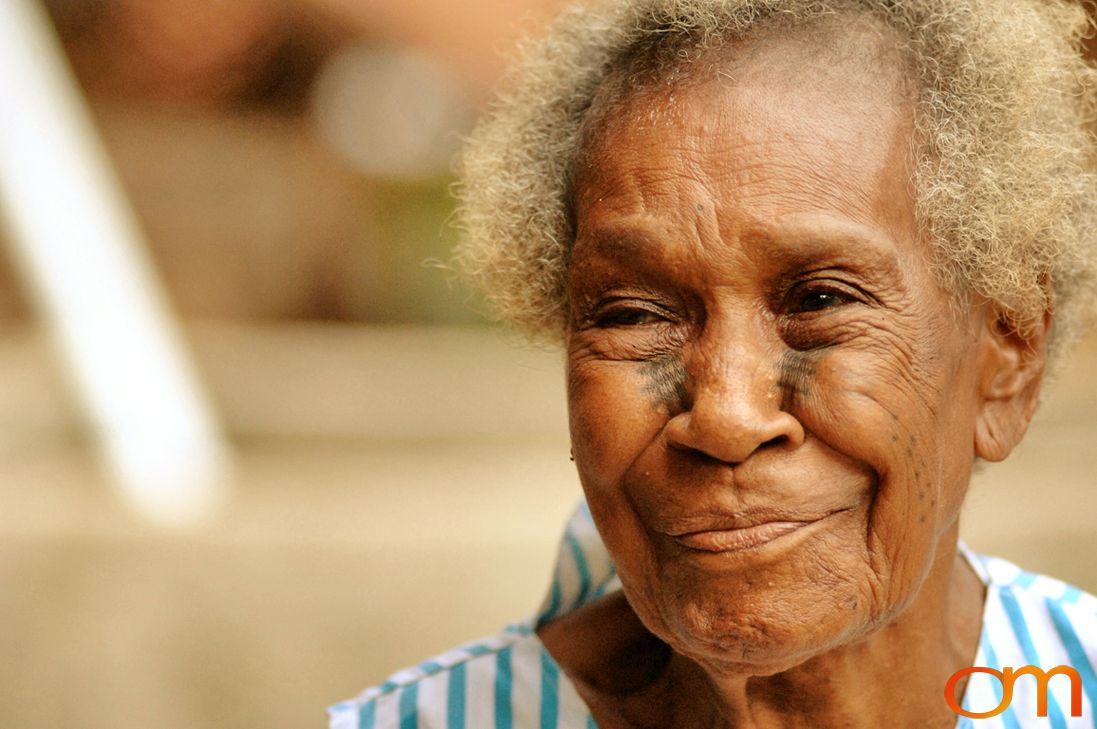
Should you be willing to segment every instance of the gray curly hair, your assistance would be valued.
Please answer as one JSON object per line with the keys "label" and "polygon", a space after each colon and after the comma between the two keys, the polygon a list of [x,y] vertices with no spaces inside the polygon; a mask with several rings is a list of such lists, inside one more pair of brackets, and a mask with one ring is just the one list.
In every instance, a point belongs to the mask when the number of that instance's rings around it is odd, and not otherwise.
{"label": "gray curly hair", "polygon": [[1094,146],[1089,129],[1094,115],[1097,72],[1081,58],[1080,43],[1089,26],[1082,6],[1063,0],[614,0],[574,6],[562,13],[541,39],[527,42],[495,103],[468,139],[459,165],[458,222],[465,235],[455,254],[458,267],[483,291],[496,314],[535,337],[559,337],[566,325],[567,299],[565,283],[573,232],[569,180],[582,140],[585,117],[605,80],[643,55],[650,66],[686,65],[702,51],[742,36],[770,21],[795,26],[853,12],[876,18],[895,32],[914,88],[916,214],[925,237],[936,250],[942,286],[958,293],[958,302],[975,293],[998,303],[1004,315],[1020,326],[1053,309],[1052,354],[1063,351],[1082,331],[1093,313],[1097,279],[1097,187]]}

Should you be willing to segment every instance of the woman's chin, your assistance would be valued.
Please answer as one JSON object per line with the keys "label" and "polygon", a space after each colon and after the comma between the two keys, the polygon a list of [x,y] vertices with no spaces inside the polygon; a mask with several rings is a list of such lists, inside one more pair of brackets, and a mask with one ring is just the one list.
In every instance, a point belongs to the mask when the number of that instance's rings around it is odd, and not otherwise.
{"label": "woman's chin", "polygon": [[872,632],[878,627],[877,622],[867,616],[852,612],[821,611],[817,613],[805,610],[791,617],[787,611],[745,610],[734,615],[713,613],[709,607],[695,605],[682,610],[677,619],[666,620],[661,629],[654,632],[677,652],[705,667],[708,672],[718,675],[767,676],[785,672],[843,644],[849,644]]}
{"label": "woman's chin", "polygon": [[780,673],[802,664],[823,650],[800,642],[780,642],[769,639],[759,639],[756,635],[752,637],[724,635],[717,637],[691,635],[675,637],[670,643],[674,650],[704,667],[708,673],[715,675],[736,676],[767,676]]}

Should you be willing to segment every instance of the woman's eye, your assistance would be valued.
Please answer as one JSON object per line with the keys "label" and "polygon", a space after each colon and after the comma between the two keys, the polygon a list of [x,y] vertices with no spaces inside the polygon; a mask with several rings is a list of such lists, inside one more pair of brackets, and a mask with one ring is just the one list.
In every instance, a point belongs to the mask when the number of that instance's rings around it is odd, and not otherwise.
{"label": "woman's eye", "polygon": [[608,311],[598,316],[595,323],[598,327],[608,328],[613,327],[619,327],[638,326],[655,323],[663,319],[660,315],[647,308],[619,308]]}
{"label": "woman's eye", "polygon": [[807,313],[816,312],[840,306],[853,302],[855,298],[851,295],[831,288],[806,288],[800,291],[794,291],[789,302],[789,309],[791,313]]}

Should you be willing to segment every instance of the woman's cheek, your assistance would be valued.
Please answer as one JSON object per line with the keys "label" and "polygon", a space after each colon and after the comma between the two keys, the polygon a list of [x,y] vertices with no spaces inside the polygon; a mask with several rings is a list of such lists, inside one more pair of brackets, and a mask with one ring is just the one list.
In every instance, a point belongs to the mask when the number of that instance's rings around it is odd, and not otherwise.
{"label": "woman's cheek", "polygon": [[[907,360],[873,346],[860,351],[850,350],[822,357],[816,364],[810,400],[805,402],[805,423],[832,448],[867,464],[876,475],[876,489],[865,515],[866,546],[871,569],[877,575],[886,575],[886,594],[880,596],[880,607],[903,605],[912,598],[931,563],[939,531],[939,490],[941,485],[940,446],[935,441],[939,409],[932,399],[940,394],[938,383],[920,377],[920,371],[907,366]],[[821,420],[830,420],[832,428],[818,425]]]}
{"label": "woman's cheek", "polygon": [[645,377],[642,371],[649,363],[602,361],[589,361],[569,367],[568,381],[569,417],[573,453],[584,487],[604,488],[617,482],[630,464],[658,431],[657,413],[651,405],[650,378]]}

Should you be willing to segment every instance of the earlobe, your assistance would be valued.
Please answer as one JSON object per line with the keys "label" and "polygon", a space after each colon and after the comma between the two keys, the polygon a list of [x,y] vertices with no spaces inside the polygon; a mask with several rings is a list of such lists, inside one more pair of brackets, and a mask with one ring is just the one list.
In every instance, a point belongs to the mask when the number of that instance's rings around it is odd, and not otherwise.
{"label": "earlobe", "polygon": [[1027,428],[1027,421],[1018,420],[1007,404],[1000,401],[985,402],[976,424],[975,437],[975,452],[978,457],[986,461],[997,462],[1005,460],[1022,438]]}
{"label": "earlobe", "polygon": [[1041,319],[1019,326],[996,311],[989,310],[980,336],[979,363],[980,411],[976,420],[975,437],[975,454],[986,461],[1003,461],[1022,439],[1036,409],[1046,364],[1047,336],[1051,321],[1051,313],[1047,311]]}

